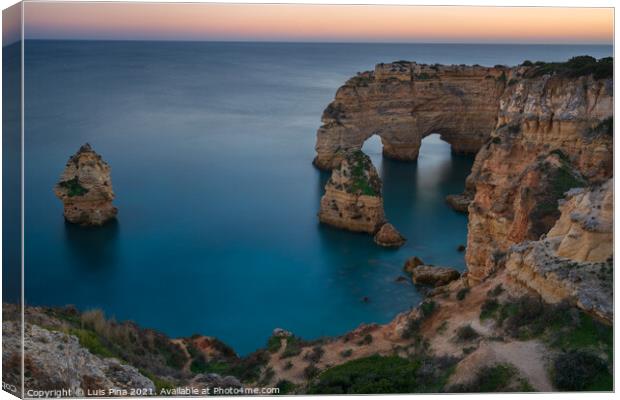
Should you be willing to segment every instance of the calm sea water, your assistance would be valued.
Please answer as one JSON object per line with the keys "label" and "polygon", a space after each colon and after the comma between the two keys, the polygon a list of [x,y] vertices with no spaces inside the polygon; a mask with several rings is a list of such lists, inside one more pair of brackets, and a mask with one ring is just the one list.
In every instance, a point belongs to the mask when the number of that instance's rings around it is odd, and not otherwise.
{"label": "calm sea water", "polygon": [[[199,333],[218,336],[243,354],[262,346],[274,327],[284,327],[306,338],[343,333],[364,322],[385,322],[421,300],[413,285],[395,282],[406,258],[416,255],[430,263],[465,268],[462,254],[455,249],[466,241],[466,218],[445,206],[444,195],[461,191],[473,160],[469,157],[451,155],[448,145],[432,135],[424,141],[417,165],[381,159],[379,140],[372,139],[364,146],[383,177],[386,213],[409,241],[396,251],[376,247],[370,236],[342,231],[319,225],[316,216],[327,175],[313,168],[315,136],[323,110],[343,82],[358,71],[371,69],[375,63],[403,59],[430,63],[515,64],[524,60],[562,60],[585,53],[598,57],[611,55],[611,46],[538,46],[222,43],[28,41],[25,47],[25,208],[25,275],[26,303],[40,305],[77,305],[80,309],[99,308],[120,320],[129,319],[176,337]],[[68,157],[84,142],[90,142],[111,166],[119,221],[99,229],[86,229],[64,224],[61,203],[51,192]]]}

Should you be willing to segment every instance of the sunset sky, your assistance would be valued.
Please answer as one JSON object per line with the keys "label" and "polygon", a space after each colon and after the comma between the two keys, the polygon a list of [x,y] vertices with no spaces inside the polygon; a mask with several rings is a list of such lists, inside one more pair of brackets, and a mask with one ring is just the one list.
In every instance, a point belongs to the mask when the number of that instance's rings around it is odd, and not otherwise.
{"label": "sunset sky", "polygon": [[611,44],[613,40],[613,8],[534,8],[389,6],[267,5],[204,4],[73,3],[25,3],[25,38],[50,39],[136,39],[159,40],[270,41],[376,42],[525,43],[578,43]]}

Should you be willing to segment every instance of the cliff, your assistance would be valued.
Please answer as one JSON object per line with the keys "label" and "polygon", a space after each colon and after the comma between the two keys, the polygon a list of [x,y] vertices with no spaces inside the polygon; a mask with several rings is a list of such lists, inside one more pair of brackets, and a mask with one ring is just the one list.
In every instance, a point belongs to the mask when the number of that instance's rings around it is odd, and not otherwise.
{"label": "cliff", "polygon": [[374,71],[360,73],[338,89],[334,100],[325,110],[317,136],[315,165],[321,168],[335,168],[347,150],[361,148],[365,140],[375,134],[381,136],[384,156],[404,160],[416,160],[422,138],[437,132],[457,152],[476,152],[476,159],[463,194],[446,198],[451,207],[469,214],[466,260],[470,282],[479,282],[496,268],[511,246],[527,240],[536,240],[553,226],[560,215],[557,203],[568,189],[599,183],[612,176],[613,152],[613,63],[611,59],[597,60],[585,56],[574,58],[565,63],[528,63],[515,67],[497,67],[428,65],[402,61],[377,65]]}
{"label": "cliff", "polygon": [[510,70],[503,68],[488,68],[477,66],[457,66],[427,65],[404,61],[388,64],[378,64],[374,71],[364,72],[351,79],[338,89],[334,100],[323,113],[322,124],[317,134],[315,165],[323,169],[331,169],[338,165],[340,150],[360,149],[366,139],[376,134],[382,138],[384,156],[400,160],[416,160],[422,139],[432,133],[439,133],[443,139],[451,144],[454,151],[474,153],[485,143],[496,124],[498,103],[505,86],[506,75]]}
{"label": "cliff", "polygon": [[585,311],[611,323],[613,319],[613,180],[609,180],[600,186],[586,190],[582,189],[572,189],[560,207],[561,215],[553,227],[544,238],[538,241],[526,242],[513,246],[507,255],[506,270],[516,281],[536,291],[548,302],[555,303],[562,301],[569,301]]}
{"label": "cliff", "polygon": [[115,218],[117,214],[117,208],[113,206],[114,193],[112,187],[109,165],[93,150],[89,144],[85,144],[69,159],[59,181],[54,188],[54,193],[63,203],[65,219],[69,222],[86,226],[95,226],[102,225],[109,220]]}
{"label": "cliff", "polygon": [[469,207],[468,240],[466,257],[470,278],[478,280],[487,275],[500,257],[513,245],[526,240],[536,240],[550,229],[559,217],[558,202],[569,189],[598,183],[612,176],[613,157],[612,116],[613,88],[612,79],[595,80],[592,76],[571,77],[544,75],[536,78],[524,78],[507,87],[500,100],[497,126],[491,133],[491,139],[477,154],[471,174],[467,180],[467,189],[475,194]]}

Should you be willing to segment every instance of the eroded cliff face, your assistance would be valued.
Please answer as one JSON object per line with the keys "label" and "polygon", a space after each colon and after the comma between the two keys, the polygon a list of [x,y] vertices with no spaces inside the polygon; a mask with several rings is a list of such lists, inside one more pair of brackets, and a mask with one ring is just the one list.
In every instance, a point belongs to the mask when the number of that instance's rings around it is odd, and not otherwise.
{"label": "eroded cliff face", "polygon": [[346,82],[337,92],[334,100],[323,113],[321,126],[317,134],[315,165],[323,169],[335,168],[340,162],[342,151],[361,148],[365,140],[375,134],[381,137],[384,155],[393,159],[413,161],[417,158],[422,139],[432,133],[439,133],[443,139],[450,143],[454,151],[475,153],[485,143],[496,124],[499,99],[512,71],[506,68],[489,68],[477,66],[458,66],[426,65],[403,61],[389,64],[378,64],[374,71],[364,72]]}
{"label": "eroded cliff face", "polygon": [[469,214],[468,239],[466,257],[470,282],[479,282],[496,268],[512,245],[528,240],[536,240],[549,231],[560,215],[557,203],[568,189],[599,183],[612,176],[613,160],[612,148],[613,84],[612,78],[596,79],[591,75],[578,76],[572,71],[550,74],[545,66],[498,67],[425,65],[407,62],[377,65],[374,71],[358,74],[339,89],[334,100],[325,110],[317,138],[315,165],[321,168],[335,168],[346,151],[360,148],[365,140],[374,134],[381,136],[385,156],[403,160],[416,160],[422,137],[436,132],[457,151],[478,152],[463,195],[448,197],[447,202],[456,209]]}
{"label": "eroded cliff face", "polygon": [[110,167],[88,144],[84,144],[68,161],[58,183],[54,188],[55,195],[63,202],[65,219],[69,222],[86,226],[98,226],[116,217],[117,213],[117,208],[113,206],[112,201],[114,197],[110,175]]}
{"label": "eroded cliff face", "polygon": [[570,191],[560,207],[561,215],[546,237],[538,241],[526,242],[513,246],[507,255],[506,268],[508,274],[521,284],[536,291],[548,302],[555,303],[566,300],[575,303],[579,308],[609,322],[613,322],[613,180],[611,179],[601,185],[590,189],[575,189]]}
{"label": "eroded cliff face", "polygon": [[550,229],[559,217],[558,202],[569,189],[598,183],[612,176],[613,158],[613,143],[611,131],[611,118],[613,114],[613,87],[611,79],[595,80],[590,76],[570,78],[545,76],[534,78],[523,78],[508,86],[500,99],[497,127],[493,130],[490,141],[478,152],[471,174],[467,180],[467,189],[474,197],[469,209],[468,241],[466,259],[471,280],[478,281],[489,274],[510,247],[525,240],[536,240]]}
{"label": "eroded cliff face", "polygon": [[381,191],[381,181],[369,157],[360,150],[348,152],[342,155],[342,161],[338,167],[333,170],[330,178],[325,187],[325,193],[321,200],[319,215],[319,221],[340,228],[358,232],[363,232],[374,234],[385,222],[385,216]]}

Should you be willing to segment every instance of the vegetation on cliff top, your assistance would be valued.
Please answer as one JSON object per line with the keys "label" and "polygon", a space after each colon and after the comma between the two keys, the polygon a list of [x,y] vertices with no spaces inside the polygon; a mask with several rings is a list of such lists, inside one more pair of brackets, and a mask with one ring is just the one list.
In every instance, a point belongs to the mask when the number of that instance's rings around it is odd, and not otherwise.
{"label": "vegetation on cliff top", "polygon": [[611,375],[613,356],[613,328],[597,321],[582,311],[563,303],[551,306],[538,297],[526,296],[501,302],[489,297],[482,307],[480,319],[493,318],[508,336],[521,340],[540,339],[557,352],[551,372],[552,379],[557,388],[563,390],[611,390],[613,381]]}
{"label": "vegetation on cliff top", "polygon": [[369,394],[392,393],[435,393],[441,390],[453,368],[454,360],[439,358],[429,359],[419,358],[407,359],[396,356],[384,356],[375,355],[350,361],[322,372],[308,387],[308,394]]}
{"label": "vegetation on cliff top", "polygon": [[592,74],[595,79],[604,79],[613,77],[613,57],[606,57],[598,60],[590,56],[585,55],[574,57],[565,62],[543,62],[539,61],[535,63],[526,60],[522,66],[533,66],[526,74],[527,77],[537,77],[545,75],[556,75],[568,77],[578,77]]}
{"label": "vegetation on cliff top", "polygon": [[348,152],[345,158],[350,169],[350,183],[346,189],[350,193],[372,196],[379,196],[381,192],[381,182],[377,174],[370,173],[374,168],[369,157],[360,150],[356,150],[351,152]]}

